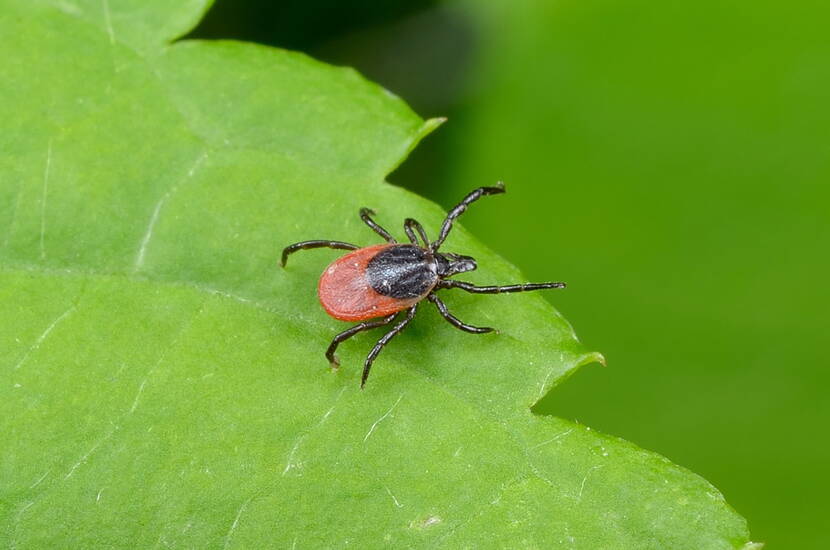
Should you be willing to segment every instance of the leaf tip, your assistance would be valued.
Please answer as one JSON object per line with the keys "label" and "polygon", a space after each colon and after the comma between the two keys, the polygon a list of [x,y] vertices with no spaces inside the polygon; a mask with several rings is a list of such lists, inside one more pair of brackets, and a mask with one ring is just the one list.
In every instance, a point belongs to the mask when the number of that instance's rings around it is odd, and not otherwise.
{"label": "leaf tip", "polygon": [[590,352],[586,352],[579,356],[575,362],[575,367],[581,367],[593,363],[597,363],[603,367],[607,367],[607,363],[606,359],[602,353],[595,351]]}
{"label": "leaf tip", "polygon": [[404,150],[401,156],[391,168],[385,172],[388,174],[392,172],[400,166],[423,139],[446,121],[446,117],[434,117],[423,121],[418,127],[413,130],[411,138],[405,146]]}
{"label": "leaf tip", "polygon": [[602,366],[606,366],[606,361],[604,355],[599,352],[594,351],[587,352],[574,356],[571,360],[566,362],[566,368],[556,380],[550,380],[551,376],[547,376],[542,382],[537,396],[534,402],[529,406],[532,411],[546,395],[564,382],[580,368],[588,364],[596,362]]}
{"label": "leaf tip", "polygon": [[429,134],[442,125],[447,121],[447,117],[433,117],[435,118],[426,119],[422,124],[417,131],[418,141],[419,141]]}

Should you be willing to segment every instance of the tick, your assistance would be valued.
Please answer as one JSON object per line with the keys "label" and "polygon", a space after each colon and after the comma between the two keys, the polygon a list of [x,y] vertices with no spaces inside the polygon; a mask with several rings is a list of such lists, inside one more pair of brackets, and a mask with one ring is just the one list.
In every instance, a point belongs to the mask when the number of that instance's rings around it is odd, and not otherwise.
{"label": "tick", "polygon": [[529,283],[500,286],[479,286],[466,282],[450,279],[454,275],[475,270],[477,266],[475,259],[469,256],[438,251],[450,232],[454,222],[474,202],[483,196],[505,193],[504,185],[500,182],[495,186],[478,188],[470,193],[447,214],[437,239],[430,242],[422,225],[411,217],[404,221],[404,229],[410,244],[399,244],[391,234],[372,219],[373,211],[367,208],[360,208],[360,217],[372,230],[385,239],[386,243],[363,248],[346,242],[325,240],[314,240],[299,242],[286,247],[282,252],[281,265],[285,267],[288,256],[299,250],[325,247],[352,251],[331,263],[321,275],[318,285],[318,296],[323,307],[330,316],[339,320],[361,322],[335,336],[325,354],[332,368],[339,367],[339,362],[335,352],[340,343],[360,332],[396,323],[375,345],[365,359],[361,382],[362,389],[369,375],[373,362],[385,345],[411,322],[421,301],[426,299],[433,303],[444,318],[456,328],[472,334],[490,333],[496,329],[466,324],[450,313],[442,300],[436,295],[436,291],[444,289],[459,289],[470,293],[487,294],[519,292],[566,287],[562,282]]}

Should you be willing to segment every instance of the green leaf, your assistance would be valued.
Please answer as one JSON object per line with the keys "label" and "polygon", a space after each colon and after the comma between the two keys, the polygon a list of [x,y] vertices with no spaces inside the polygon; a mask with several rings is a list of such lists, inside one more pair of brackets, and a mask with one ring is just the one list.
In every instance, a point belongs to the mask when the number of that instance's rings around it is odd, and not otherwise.
{"label": "green leaf", "polygon": [[[383,182],[386,176],[437,122],[420,120],[402,101],[348,69],[329,67],[299,54],[233,42],[167,42],[193,25],[205,4],[167,9],[162,2],[29,2],[4,0],[0,22],[5,83],[1,91],[0,242],[0,381],[0,542],[13,547],[352,547],[737,548],[749,542],[746,526],[707,482],[655,455],[568,421],[532,415],[529,407],[582,364],[602,358],[580,345],[568,324],[539,295],[446,296],[452,310],[467,321],[500,327],[501,335],[471,336],[452,329],[429,307],[378,359],[366,390],[358,389],[361,360],[378,334],[359,336],[341,346],[341,372],[331,373],[321,352],[343,325],[326,317],[315,300],[315,278],[336,252],[317,250],[295,255],[284,272],[276,267],[284,245],[308,238],[335,238],[368,245],[378,240],[355,215],[361,205],[376,208],[380,222],[394,228],[407,216],[417,216],[433,235],[444,214],[437,206]],[[518,282],[522,275],[458,227],[446,247],[476,256],[482,268],[469,279],[478,282]]]}

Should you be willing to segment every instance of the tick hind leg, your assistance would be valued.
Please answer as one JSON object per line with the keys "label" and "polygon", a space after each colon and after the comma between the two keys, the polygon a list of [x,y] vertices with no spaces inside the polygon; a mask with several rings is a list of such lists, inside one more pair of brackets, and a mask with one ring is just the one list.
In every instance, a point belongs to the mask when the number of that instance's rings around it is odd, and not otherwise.
{"label": "tick hind leg", "polygon": [[321,240],[310,240],[296,243],[288,246],[283,249],[281,259],[280,266],[285,267],[288,255],[289,255],[299,250],[308,249],[327,247],[327,248],[348,250],[356,250],[360,248],[359,246],[341,241]]}
{"label": "tick hind leg", "polygon": [[370,216],[376,214],[373,210],[364,207],[360,209],[360,217],[364,222],[368,226],[387,241],[392,244],[397,243],[396,239],[386,230],[374,221]]}
{"label": "tick hind leg", "polygon": [[383,348],[390,340],[404,329],[411,321],[414,317],[417,309],[417,303],[407,311],[406,316],[378,341],[368,355],[364,364],[364,368],[361,380],[361,389],[363,388],[369,375],[370,370],[374,360]]}
{"label": "tick hind leg", "polygon": [[505,189],[502,182],[498,182],[497,186],[489,187],[482,187],[475,190],[470,193],[457,205],[449,212],[443,223],[438,237],[431,245],[432,251],[437,251],[448,235],[452,227],[453,223],[459,216],[465,212],[469,205],[484,196],[504,193]]}
{"label": "tick hind leg", "polygon": [[476,334],[482,334],[495,331],[495,329],[490,327],[479,327],[467,324],[463,322],[449,312],[445,304],[434,294],[429,294],[427,297],[437,308],[444,319],[457,328],[466,332]]}
{"label": "tick hind leg", "polygon": [[398,313],[394,313],[379,320],[362,322],[336,335],[329,346],[325,354],[332,368],[337,368],[340,364],[335,352],[340,343],[360,332],[382,326],[391,323]]}

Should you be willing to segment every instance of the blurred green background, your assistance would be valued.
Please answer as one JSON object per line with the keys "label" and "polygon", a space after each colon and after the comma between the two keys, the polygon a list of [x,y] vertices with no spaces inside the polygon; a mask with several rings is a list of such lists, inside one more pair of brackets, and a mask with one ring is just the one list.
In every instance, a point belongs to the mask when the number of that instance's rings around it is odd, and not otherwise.
{"label": "blurred green background", "polygon": [[475,205],[462,222],[479,237],[525,271],[529,280],[566,280],[569,289],[548,295],[588,345],[607,354],[609,368],[587,367],[540,403],[537,412],[572,418],[660,453],[709,479],[750,522],[754,540],[767,541],[767,548],[826,548],[825,519],[830,481],[828,366],[826,355],[830,225],[830,4],[810,1],[610,1],[368,2],[219,0],[193,37],[245,39],[303,51],[330,63],[351,65],[407,100],[423,116],[449,116],[449,123],[425,141],[390,179],[450,207],[469,189],[504,179],[510,194]]}

